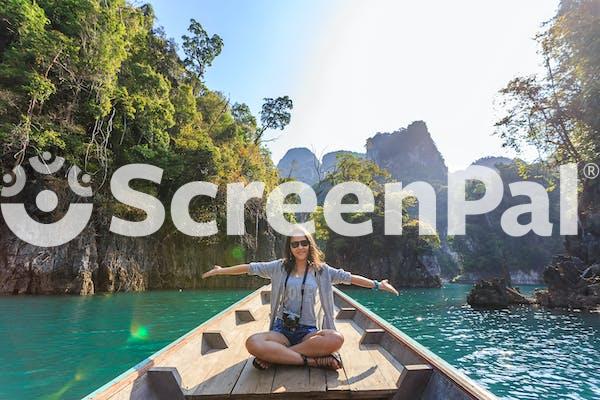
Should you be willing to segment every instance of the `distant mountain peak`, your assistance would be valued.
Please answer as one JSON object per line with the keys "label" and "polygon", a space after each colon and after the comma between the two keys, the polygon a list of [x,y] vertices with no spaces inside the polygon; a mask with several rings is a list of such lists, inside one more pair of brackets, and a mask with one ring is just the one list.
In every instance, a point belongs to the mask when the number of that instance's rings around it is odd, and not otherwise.
{"label": "distant mountain peak", "polygon": [[424,121],[418,120],[391,133],[379,132],[367,140],[366,145],[367,150],[366,154],[344,150],[339,150],[327,153],[319,161],[312,151],[305,147],[300,147],[289,149],[277,165],[282,178],[293,178],[311,185],[316,183],[335,168],[337,156],[341,154],[351,154],[361,158],[366,158],[373,161],[381,167],[387,169],[395,179],[407,183],[418,180],[429,182],[444,182],[447,178],[447,169],[443,157],[437,148]]}
{"label": "distant mountain peak", "polygon": [[514,163],[514,159],[509,158],[502,156],[486,156],[478,159],[471,164],[474,165],[478,165],[485,166],[491,168],[496,168],[496,165],[500,164],[504,165],[508,165]]}
{"label": "distant mountain peak", "polygon": [[406,182],[421,180],[428,182],[433,181],[446,181],[447,169],[444,159],[433,140],[425,122],[420,120],[413,122],[406,127],[390,133],[378,133],[371,138],[367,139],[367,158],[376,162],[379,166],[388,170],[394,178]]}
{"label": "distant mountain peak", "polygon": [[284,156],[279,162],[277,166],[279,173],[282,178],[291,178],[313,185],[319,181],[319,171],[321,167],[320,161],[316,157],[312,151],[305,147],[296,147],[288,150]]}

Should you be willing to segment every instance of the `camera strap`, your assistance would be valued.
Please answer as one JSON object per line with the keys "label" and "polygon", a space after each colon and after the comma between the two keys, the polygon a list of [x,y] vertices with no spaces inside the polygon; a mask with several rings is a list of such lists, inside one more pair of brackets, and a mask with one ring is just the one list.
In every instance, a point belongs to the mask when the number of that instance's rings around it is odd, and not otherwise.
{"label": "camera strap", "polygon": [[[301,287],[301,305],[299,314],[301,319],[302,316],[303,300],[305,284],[309,267],[311,266],[307,265],[305,269],[304,275]],[[284,294],[286,293],[287,289],[287,284],[290,274],[288,271],[284,285]]]}

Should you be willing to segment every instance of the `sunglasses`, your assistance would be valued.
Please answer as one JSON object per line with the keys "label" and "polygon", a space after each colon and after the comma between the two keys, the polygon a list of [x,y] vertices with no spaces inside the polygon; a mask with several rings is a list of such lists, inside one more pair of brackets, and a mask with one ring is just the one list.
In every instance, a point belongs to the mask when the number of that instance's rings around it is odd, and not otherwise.
{"label": "sunglasses", "polygon": [[308,247],[310,243],[307,239],[299,241],[294,241],[290,242],[290,246],[293,248],[296,248],[300,246],[304,247]]}

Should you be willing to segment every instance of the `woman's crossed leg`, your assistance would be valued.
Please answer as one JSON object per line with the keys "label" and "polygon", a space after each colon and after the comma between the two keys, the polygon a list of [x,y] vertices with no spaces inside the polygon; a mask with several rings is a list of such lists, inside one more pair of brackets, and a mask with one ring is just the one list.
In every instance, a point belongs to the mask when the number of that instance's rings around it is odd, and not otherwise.
{"label": "woman's crossed leg", "polygon": [[303,355],[309,358],[307,360],[309,366],[321,366],[333,369],[337,369],[341,366],[337,360],[332,357],[319,359],[319,357],[328,356],[340,349],[343,343],[344,339],[342,334],[334,330],[328,329],[318,331],[307,334],[300,342],[292,346],[286,336],[279,332],[270,331],[253,334],[246,341],[246,347],[249,353],[255,356],[259,364],[265,368],[271,363],[293,365],[304,365],[304,360]]}

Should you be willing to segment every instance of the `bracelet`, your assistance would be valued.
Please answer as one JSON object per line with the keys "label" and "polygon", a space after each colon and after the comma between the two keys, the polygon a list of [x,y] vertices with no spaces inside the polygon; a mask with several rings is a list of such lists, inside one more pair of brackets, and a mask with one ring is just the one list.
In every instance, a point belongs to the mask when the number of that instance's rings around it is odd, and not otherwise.
{"label": "bracelet", "polygon": [[372,290],[379,290],[380,286],[380,282],[376,280],[373,280],[374,288],[373,286]]}

